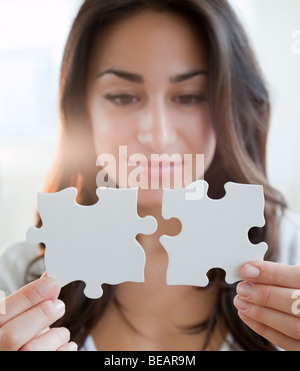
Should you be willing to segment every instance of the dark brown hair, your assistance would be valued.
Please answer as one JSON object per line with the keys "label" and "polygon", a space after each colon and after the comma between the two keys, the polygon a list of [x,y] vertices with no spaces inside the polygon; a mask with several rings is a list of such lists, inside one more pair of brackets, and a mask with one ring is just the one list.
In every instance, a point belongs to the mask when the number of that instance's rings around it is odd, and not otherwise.
{"label": "dark brown hair", "polygon": [[[107,25],[129,16],[138,11],[149,9],[159,12],[171,12],[186,18],[206,37],[209,53],[210,103],[213,123],[217,138],[217,148],[214,160],[205,177],[210,185],[209,196],[217,199],[224,195],[224,184],[229,181],[247,184],[263,184],[266,201],[265,215],[266,221],[265,228],[253,228],[249,234],[253,243],[267,241],[269,248],[266,259],[276,261],[279,250],[279,226],[278,209],[286,206],[280,194],[270,186],[266,174],[266,147],[270,116],[270,104],[267,89],[243,28],[229,4],[224,0],[86,0],[81,7],[70,32],[66,46],[62,65],[60,86],[61,138],[56,160],[46,186],[45,192],[56,192],[71,186],[78,188],[78,203],[89,205],[96,203],[96,157],[93,146],[91,126],[86,119],[86,92],[89,60],[98,35]],[[114,286],[104,286],[104,296],[99,300],[89,300],[83,296],[83,284],[76,282],[63,288],[60,297],[66,304],[66,315],[55,325],[64,326],[70,329],[74,341],[81,345],[108,305],[114,298]],[[220,292],[217,302],[205,327],[207,331],[207,341],[205,347],[209,344],[210,337],[220,318],[225,322],[227,328],[233,337],[234,344],[246,350],[275,350],[274,346],[244,325],[238,316],[233,304],[236,289],[236,285],[225,285],[219,269],[212,276],[215,282],[219,282]],[[204,328],[199,323],[199,331]],[[37,224],[41,225],[40,218]]]}

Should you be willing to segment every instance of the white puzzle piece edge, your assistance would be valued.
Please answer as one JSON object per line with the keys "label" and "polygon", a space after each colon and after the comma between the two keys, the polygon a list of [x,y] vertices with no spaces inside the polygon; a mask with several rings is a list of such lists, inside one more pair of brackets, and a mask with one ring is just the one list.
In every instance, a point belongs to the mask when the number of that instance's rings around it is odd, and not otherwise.
{"label": "white puzzle piece edge", "polygon": [[138,189],[117,189],[101,187],[96,190],[99,200],[94,206],[81,206],[76,202],[77,188],[69,188],[57,193],[49,194],[39,193],[38,198],[38,206],[43,225],[40,229],[36,228],[29,229],[27,233],[27,240],[33,244],[44,243],[46,247],[45,252],[45,265],[48,276],[55,278],[61,287],[71,282],[79,280],[87,283],[84,292],[87,297],[94,299],[101,297],[103,293],[101,285],[105,283],[114,285],[126,282],[144,282],[145,252],[135,238],[139,233],[152,234],[158,229],[156,219],[151,216],[140,218],[137,214],[137,201]]}
{"label": "white puzzle piece edge", "polygon": [[222,268],[226,273],[225,281],[230,284],[241,280],[240,269],[243,264],[249,261],[259,261],[263,259],[268,247],[265,241],[255,245],[249,241],[248,234],[249,230],[254,227],[263,227],[265,223],[264,214],[264,195],[262,186],[238,184],[230,182],[225,185],[226,195],[220,200],[210,199],[207,194],[209,185],[206,181],[198,180],[193,188],[205,191],[200,199],[191,201],[188,196],[189,188],[173,190],[164,189],[162,210],[162,214],[165,219],[178,218],[183,226],[180,235],[172,237],[164,235],[160,237],[160,242],[167,252],[169,257],[169,263],[167,273],[167,285],[187,285],[203,287],[208,286],[207,272],[213,268]]}
{"label": "white puzzle piece edge", "polygon": [[[137,214],[137,203],[138,189],[118,189],[101,187],[96,190],[99,200],[94,206],[81,206],[76,202],[77,188],[69,188],[57,193],[38,195],[38,206],[43,225],[40,229],[31,227],[27,234],[27,240],[34,244],[42,243],[46,244],[45,257],[45,264],[48,275],[56,279],[61,287],[71,282],[80,280],[87,284],[84,292],[87,297],[95,299],[101,297],[103,293],[101,285],[105,283],[114,285],[126,282],[144,282],[145,252],[135,238],[137,234],[153,234],[157,229],[157,222],[151,215],[141,219]],[[225,270],[227,283],[233,283],[240,280],[239,268],[248,261],[262,260],[268,248],[266,243],[262,242],[256,245],[251,244],[248,238],[248,232],[253,227],[263,227],[265,222],[263,214],[264,208],[263,186],[229,183],[225,184],[226,196],[220,200],[212,200],[207,196],[208,184],[201,180],[188,187],[177,190],[163,190],[162,216],[166,219],[177,218],[182,224],[182,231],[177,237],[161,236],[159,240],[168,253],[169,261],[167,272],[167,285],[178,285],[206,286],[208,282],[207,273],[211,268],[221,268]],[[191,198],[188,194],[192,188],[204,190],[202,197],[197,199]]]}

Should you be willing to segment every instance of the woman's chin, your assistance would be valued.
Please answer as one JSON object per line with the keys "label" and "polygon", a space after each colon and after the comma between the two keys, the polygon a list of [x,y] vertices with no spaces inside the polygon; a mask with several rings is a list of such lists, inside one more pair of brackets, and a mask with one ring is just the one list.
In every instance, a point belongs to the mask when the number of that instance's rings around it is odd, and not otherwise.
{"label": "woman's chin", "polygon": [[138,205],[143,208],[150,208],[161,207],[162,203],[162,199],[163,191],[162,189],[139,189],[138,192]]}

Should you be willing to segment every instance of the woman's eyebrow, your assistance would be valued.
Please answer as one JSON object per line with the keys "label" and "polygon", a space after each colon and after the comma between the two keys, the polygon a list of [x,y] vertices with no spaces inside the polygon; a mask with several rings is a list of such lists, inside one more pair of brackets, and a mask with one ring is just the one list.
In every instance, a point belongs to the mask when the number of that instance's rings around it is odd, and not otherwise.
{"label": "woman's eyebrow", "polygon": [[208,71],[202,70],[195,70],[182,74],[171,77],[170,82],[174,84],[175,83],[177,83],[185,81],[190,79],[199,75],[208,75]]}
{"label": "woman's eyebrow", "polygon": [[109,69],[97,75],[97,78],[101,77],[107,74],[112,74],[116,75],[116,76],[132,82],[137,83],[144,83],[144,78],[140,75],[136,74],[121,70]]}
{"label": "woman's eyebrow", "polygon": [[[105,71],[98,74],[96,78],[99,78],[107,74],[113,74],[119,77],[128,81],[141,84],[145,82],[143,76],[133,73],[122,70],[110,69]],[[170,82],[173,84],[185,81],[199,75],[208,75],[208,71],[202,70],[195,70],[174,76],[170,78]]]}

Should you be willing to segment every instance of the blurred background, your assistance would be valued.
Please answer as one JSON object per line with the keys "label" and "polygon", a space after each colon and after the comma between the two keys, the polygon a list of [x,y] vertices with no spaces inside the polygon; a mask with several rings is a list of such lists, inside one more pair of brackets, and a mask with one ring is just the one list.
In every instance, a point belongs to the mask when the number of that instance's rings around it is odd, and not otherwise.
{"label": "blurred background", "polygon": [[[58,97],[59,74],[64,45],[73,19],[83,0],[0,0],[0,248],[5,244],[24,239],[28,228],[35,223],[37,192],[42,191],[44,183],[55,153],[59,130]],[[231,0],[248,32],[265,76],[271,93],[273,111],[271,132],[268,148],[268,170],[271,183],[283,193],[287,200],[291,210],[300,214],[300,0]]]}

